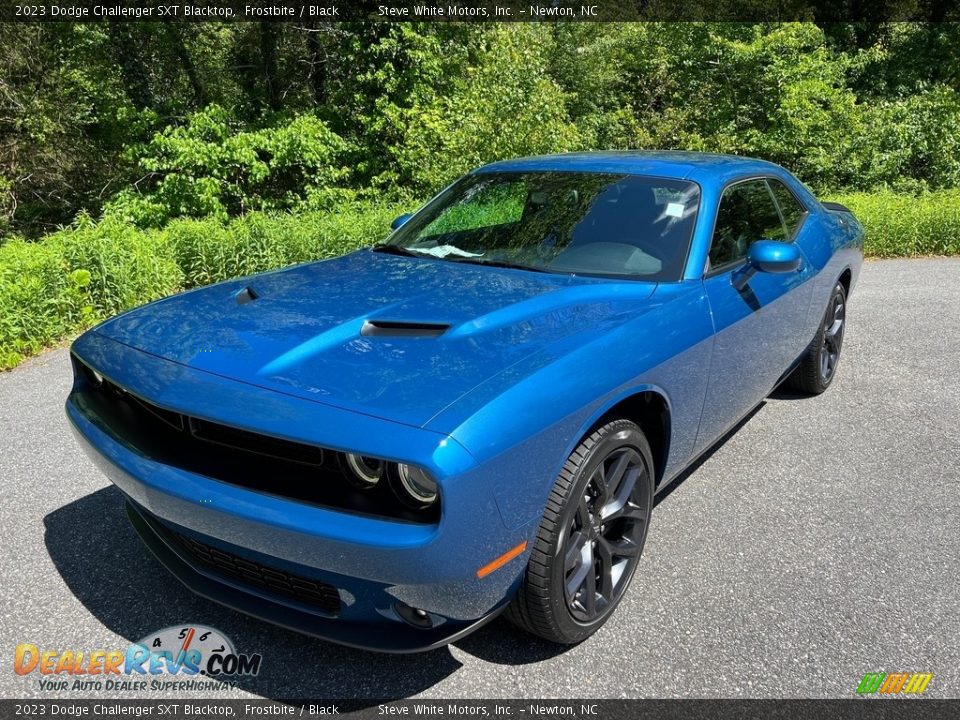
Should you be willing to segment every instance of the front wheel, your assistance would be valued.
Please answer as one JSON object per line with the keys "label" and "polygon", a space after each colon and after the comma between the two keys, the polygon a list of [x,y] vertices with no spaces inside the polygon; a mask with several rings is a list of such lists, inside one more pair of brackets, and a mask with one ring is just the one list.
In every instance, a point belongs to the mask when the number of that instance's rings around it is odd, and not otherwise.
{"label": "front wheel", "polygon": [[846,299],[846,291],[842,283],[838,282],[835,286],[822,321],[815,337],[805,352],[800,364],[789,378],[789,385],[795,389],[810,395],[822,394],[829,386],[835,376],[840,357],[845,327]]}
{"label": "front wheel", "polygon": [[648,530],[654,487],[652,455],[647,441],[639,427],[628,420],[618,419],[605,424],[585,438],[568,458],[551,492],[520,589],[507,611],[507,618],[532,633],[556,643],[573,644],[590,636],[610,617],[630,583],[639,561]]}

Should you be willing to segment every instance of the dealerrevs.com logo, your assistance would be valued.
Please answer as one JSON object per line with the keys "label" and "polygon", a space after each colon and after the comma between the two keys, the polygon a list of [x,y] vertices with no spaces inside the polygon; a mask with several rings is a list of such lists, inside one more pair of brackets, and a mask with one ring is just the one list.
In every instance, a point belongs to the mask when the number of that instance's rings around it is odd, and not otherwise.
{"label": "dealerrevs.com logo", "polygon": [[[33,644],[23,643],[15,646],[14,671],[20,676],[37,676],[40,691],[80,690],[85,691],[192,690],[218,690],[235,685],[237,679],[258,675],[262,660],[262,655],[238,653],[230,639],[216,629],[198,625],[172,626],[148,635],[123,650],[42,649]],[[208,682],[196,676],[204,676],[218,682]]]}
{"label": "dealerrevs.com logo", "polygon": [[895,695],[922,695],[933,678],[932,673],[908,673],[904,672],[892,673],[866,673],[855,692],[860,695],[868,695],[877,694],[890,696]]}

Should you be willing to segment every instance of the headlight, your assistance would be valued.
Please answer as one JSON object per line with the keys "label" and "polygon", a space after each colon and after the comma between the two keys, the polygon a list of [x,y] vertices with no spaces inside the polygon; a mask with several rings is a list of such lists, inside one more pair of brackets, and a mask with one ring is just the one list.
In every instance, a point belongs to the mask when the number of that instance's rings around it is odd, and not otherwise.
{"label": "headlight", "polygon": [[398,495],[401,499],[417,508],[423,508],[431,505],[436,501],[438,493],[437,483],[429,475],[425,470],[416,466],[400,463],[396,467],[397,480],[401,491]]}
{"label": "headlight", "polygon": [[348,476],[355,485],[365,489],[373,488],[380,480],[384,472],[384,462],[378,459],[354,454],[345,454],[344,460],[349,472]]}

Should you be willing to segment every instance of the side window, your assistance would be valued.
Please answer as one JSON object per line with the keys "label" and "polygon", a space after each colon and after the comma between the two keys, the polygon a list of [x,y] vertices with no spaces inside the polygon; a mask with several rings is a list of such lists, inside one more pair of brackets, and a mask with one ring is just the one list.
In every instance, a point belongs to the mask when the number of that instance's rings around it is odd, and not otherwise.
{"label": "side window", "polygon": [[778,180],[773,179],[769,179],[768,183],[782,214],[786,229],[786,238],[792,238],[799,225],[806,213],[805,209],[786,186]]}
{"label": "side window", "polygon": [[724,192],[719,205],[709,257],[710,268],[714,269],[745,258],[748,246],[753,242],[762,239],[785,240],[787,235],[778,210],[764,178],[737,183],[727,188]]}

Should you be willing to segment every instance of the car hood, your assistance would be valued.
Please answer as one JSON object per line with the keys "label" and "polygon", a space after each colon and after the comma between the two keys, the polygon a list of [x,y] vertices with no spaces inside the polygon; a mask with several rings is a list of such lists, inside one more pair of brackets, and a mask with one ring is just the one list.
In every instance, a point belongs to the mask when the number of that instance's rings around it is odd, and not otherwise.
{"label": "car hood", "polygon": [[627,282],[460,264],[438,260],[398,257],[364,250],[337,259],[297,266],[179,294],[126,313],[99,326],[97,332],[132,347],[190,367],[319,402],[419,427],[487,379],[550,345],[569,344],[572,335],[584,334],[584,341],[633,317],[656,287],[653,283]]}

